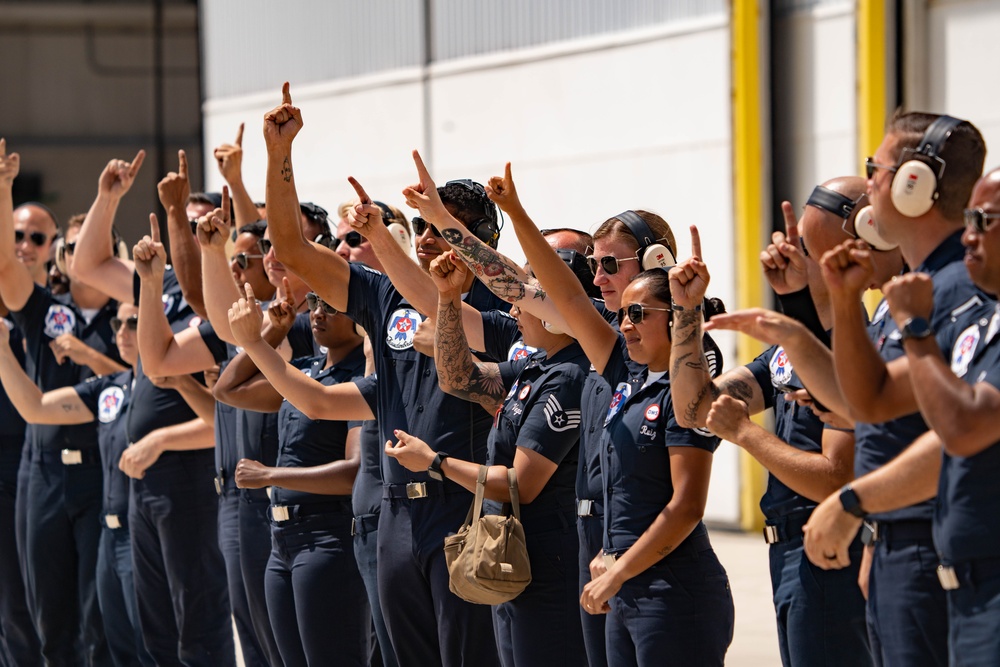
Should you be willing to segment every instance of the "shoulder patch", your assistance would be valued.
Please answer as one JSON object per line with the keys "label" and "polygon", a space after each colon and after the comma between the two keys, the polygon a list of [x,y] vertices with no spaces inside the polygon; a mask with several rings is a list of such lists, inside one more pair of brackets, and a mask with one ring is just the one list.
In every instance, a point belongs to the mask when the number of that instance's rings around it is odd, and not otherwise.
{"label": "shoulder patch", "polygon": [[53,339],[65,333],[71,333],[75,330],[76,322],[76,315],[70,307],[60,304],[51,304],[44,319],[44,334]]}
{"label": "shoulder patch", "polygon": [[116,386],[112,386],[105,389],[100,395],[98,401],[98,419],[100,423],[110,423],[116,420],[123,406],[124,400],[124,393],[121,387]]}
{"label": "shoulder patch", "polygon": [[386,343],[391,349],[398,350],[408,349],[412,347],[417,326],[425,319],[418,312],[410,308],[399,308],[391,314],[386,331]]}
{"label": "shoulder patch", "polygon": [[164,313],[169,316],[174,306],[175,300],[173,295],[166,292],[162,294],[162,298]]}
{"label": "shoulder patch", "polygon": [[788,384],[792,377],[793,367],[783,347],[778,347],[769,362],[769,366],[772,384],[773,386],[777,387]]}
{"label": "shoulder patch", "polygon": [[951,369],[953,373],[959,377],[963,377],[967,372],[979,342],[980,336],[980,329],[977,323],[965,329],[958,337],[953,347],[951,358]]}
{"label": "shoulder patch", "polygon": [[533,353],[537,352],[537,348],[527,345],[522,341],[518,341],[511,346],[508,352],[507,361],[515,361],[529,357]]}
{"label": "shoulder patch", "polygon": [[874,314],[871,321],[872,324],[882,321],[885,317],[889,309],[889,304],[884,298],[878,305]]}
{"label": "shoulder patch", "polygon": [[579,427],[581,420],[581,409],[564,410],[557,396],[553,392],[548,398],[543,409],[550,430],[560,432]]}
{"label": "shoulder patch", "polygon": [[631,385],[627,382],[620,382],[617,386],[612,397],[605,420],[605,426],[609,423],[619,411],[623,403],[627,400],[631,393],[632,389]]}

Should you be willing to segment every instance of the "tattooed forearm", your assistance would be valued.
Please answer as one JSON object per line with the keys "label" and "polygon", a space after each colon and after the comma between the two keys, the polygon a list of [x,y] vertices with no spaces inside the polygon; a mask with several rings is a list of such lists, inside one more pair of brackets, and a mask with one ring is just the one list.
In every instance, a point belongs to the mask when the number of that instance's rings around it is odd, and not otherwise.
{"label": "tattooed forearm", "polygon": [[685,419],[688,423],[702,425],[698,420],[699,409],[703,402],[707,399],[711,402],[718,398],[721,394],[720,390],[712,381],[708,381],[699,391],[695,398],[689,404],[685,410]]}
{"label": "tattooed forearm", "polygon": [[[526,297],[526,275],[507,258],[475,237],[467,235],[456,229],[446,229],[441,231],[443,237],[483,283],[500,298],[512,304]],[[537,291],[535,298],[544,299],[545,295],[537,296]]]}
{"label": "tattooed forearm", "polygon": [[661,556],[667,556],[673,551],[674,547],[671,545],[667,545],[659,550],[657,550],[657,554]]}
{"label": "tattooed forearm", "polygon": [[681,311],[674,311],[674,325],[675,329],[693,326],[701,320],[702,316],[701,311],[687,310]]}
{"label": "tattooed forearm", "polygon": [[686,362],[695,353],[689,352],[687,353],[679,354],[676,359],[674,359],[670,372],[671,378],[678,378],[682,363]]}
{"label": "tattooed forearm", "polygon": [[283,161],[281,172],[282,177],[285,182],[290,182],[292,175],[292,170],[289,157],[287,155]]}
{"label": "tattooed forearm", "polygon": [[471,354],[464,331],[461,307],[450,301],[446,303],[439,303],[435,334],[435,358],[439,381],[443,390],[453,395],[478,403],[491,413],[501,404],[505,394],[502,378],[497,364],[477,362]]}

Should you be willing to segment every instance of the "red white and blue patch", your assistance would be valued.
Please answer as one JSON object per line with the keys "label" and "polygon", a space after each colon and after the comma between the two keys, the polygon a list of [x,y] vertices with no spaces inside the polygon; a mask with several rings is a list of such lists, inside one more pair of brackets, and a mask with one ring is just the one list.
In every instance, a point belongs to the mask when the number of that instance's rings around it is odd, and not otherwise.
{"label": "red white and blue patch", "polygon": [[44,334],[49,337],[54,339],[65,333],[71,333],[75,330],[76,320],[76,316],[72,309],[66,306],[59,304],[53,304],[49,308],[44,319]]}
{"label": "red white and blue patch", "polygon": [[507,360],[510,361],[514,361],[527,358],[538,349],[527,345],[522,341],[518,341],[509,348]]}
{"label": "red white and blue patch", "polygon": [[980,329],[977,323],[966,329],[959,335],[953,348],[951,359],[951,368],[954,374],[959,377],[963,377],[967,372],[978,345],[980,337]]}
{"label": "red white and blue patch", "polygon": [[100,395],[98,401],[98,421],[105,424],[113,422],[116,420],[124,404],[124,391],[119,386],[113,386],[105,389]]}
{"label": "red white and blue patch", "polygon": [[661,407],[657,404],[652,404],[646,408],[644,415],[646,420],[651,421],[656,421],[660,415]]}
{"label": "red white and blue patch", "polygon": [[518,395],[518,399],[523,402],[527,398],[529,394],[531,389],[531,385],[524,385]]}
{"label": "red white and blue patch", "polygon": [[627,400],[631,393],[631,385],[626,382],[620,382],[616,388],[609,406],[604,424],[607,425],[621,409],[623,403]]}
{"label": "red white and blue patch", "polygon": [[390,317],[386,332],[386,343],[392,350],[404,350],[412,347],[417,327],[424,319],[418,312],[410,308],[400,308],[393,312]]}
{"label": "red white and blue patch", "polygon": [[793,367],[786,353],[782,347],[778,347],[772,357],[769,363],[772,384],[776,387],[788,384],[792,377]]}

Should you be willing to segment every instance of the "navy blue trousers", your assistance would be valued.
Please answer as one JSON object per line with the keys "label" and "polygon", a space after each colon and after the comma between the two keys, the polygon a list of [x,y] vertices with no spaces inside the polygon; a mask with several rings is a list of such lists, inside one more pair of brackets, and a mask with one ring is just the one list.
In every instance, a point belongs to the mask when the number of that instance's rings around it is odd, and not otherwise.
{"label": "navy blue trousers", "polygon": [[54,665],[75,665],[82,657],[85,664],[111,666],[112,660],[105,641],[96,588],[96,570],[101,528],[99,522],[102,504],[102,473],[100,462],[66,466],[61,461],[60,451],[32,451],[26,497],[25,554],[36,629],[40,638],[45,662]]}
{"label": "navy blue trousers", "polygon": [[577,602],[576,606],[579,611],[587,660],[590,667],[608,667],[605,634],[606,615],[602,614],[593,615],[586,612],[579,603],[579,597],[587,583],[591,582],[590,563],[596,555],[603,552],[603,515],[577,518],[577,528],[580,547],[578,555],[579,581]]}
{"label": "navy blue trousers", "polygon": [[225,561],[229,598],[235,626],[245,665],[249,667],[269,667],[258,642],[251,618],[241,568],[239,534],[239,491],[233,486],[224,490],[218,501],[218,522],[219,546]]}
{"label": "navy blue trousers", "polygon": [[570,514],[561,517],[563,526],[542,532],[526,532],[526,539],[532,579],[527,588],[513,600],[493,607],[494,628],[501,661],[504,667],[576,667],[587,663],[579,611],[579,581],[578,558],[580,550],[576,532],[574,516]]}
{"label": "navy blue trousers", "polygon": [[132,564],[131,539],[127,525],[117,529],[103,528],[99,550],[97,572],[97,590],[108,646],[116,667],[130,667],[137,665],[152,667],[156,664],[144,647],[139,622]]}
{"label": "navy blue trousers", "polygon": [[292,519],[271,526],[273,545],[265,580],[269,615],[284,665],[291,667],[330,664],[364,667],[368,664],[369,650],[370,614],[363,582],[354,556],[351,534],[352,513],[349,502],[345,502],[342,510]]}
{"label": "navy blue trousers", "polygon": [[[354,541],[354,551],[356,560],[367,594],[376,640],[374,644],[369,662],[374,667],[398,667],[398,662],[390,642],[378,595],[377,558],[378,514],[366,515],[365,520],[356,523]],[[368,523],[373,523],[374,527],[370,529]]]}
{"label": "navy blue trousers", "polygon": [[865,601],[857,582],[863,547],[858,539],[850,548],[851,565],[845,569],[824,571],[810,563],[804,552],[802,535],[788,541],[770,545],[769,554],[773,599],[776,612],[780,654],[784,667],[816,666],[839,667],[846,665],[864,667],[873,664],[869,647],[865,614]]}
{"label": "navy blue trousers", "polygon": [[235,652],[224,562],[218,547],[218,501],[213,482],[214,457],[210,449],[188,452],[167,452],[147,470],[144,478],[131,481],[129,527],[131,532],[134,574],[140,623],[145,645],[159,667],[234,667]]}
{"label": "navy blue trousers", "polygon": [[265,578],[272,547],[272,539],[267,511],[270,504],[265,492],[242,490],[239,497],[239,540],[240,564],[243,580],[244,589],[256,638],[264,658],[271,667],[282,667],[282,658],[272,628],[266,597]]}
{"label": "navy blue trousers", "polygon": [[992,574],[987,577],[977,576],[975,562],[956,569],[960,582],[959,589],[947,591],[949,623],[949,664],[953,667],[982,667],[989,666],[1000,667],[1000,574]]}
{"label": "navy blue trousers", "polygon": [[22,447],[22,442],[0,442],[0,666],[7,667],[31,666],[39,664],[41,659],[41,650],[28,604],[16,527],[16,502]]}
{"label": "navy blue trousers", "polygon": [[646,666],[663,665],[667,661],[677,665],[721,666],[733,635],[734,608],[727,575],[712,549],[699,552],[687,547],[685,543],[669,556],[624,584],[617,595],[611,597],[607,625],[608,663],[617,666]]}
{"label": "navy blue trousers", "polygon": [[380,601],[394,651],[403,664],[423,667],[473,665],[484,667],[499,664],[490,607],[465,602],[451,592],[443,548],[444,536],[456,531],[465,519],[471,502],[469,494],[464,492],[411,500],[383,499],[378,532],[378,584]]}
{"label": "navy blue trousers", "polygon": [[871,649],[875,664],[890,667],[905,666],[924,667],[948,665],[948,617],[946,597],[937,577],[936,570],[939,560],[931,540],[918,541],[877,542],[870,575],[867,617]]}

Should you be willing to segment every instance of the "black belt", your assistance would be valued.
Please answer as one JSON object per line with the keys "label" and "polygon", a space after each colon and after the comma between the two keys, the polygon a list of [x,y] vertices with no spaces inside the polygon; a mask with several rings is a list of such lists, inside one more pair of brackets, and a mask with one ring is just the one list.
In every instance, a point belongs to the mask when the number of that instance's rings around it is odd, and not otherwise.
{"label": "black belt", "polygon": [[[564,511],[549,512],[540,516],[525,516],[522,510],[522,525],[526,534],[536,534],[549,531],[565,529],[575,525],[575,518],[572,513]],[[507,509],[507,504],[503,509]]]}
{"label": "black belt", "polygon": [[404,484],[387,484],[383,486],[383,499],[408,499],[413,500],[433,496],[440,496],[446,494],[446,488],[443,482],[431,481],[412,482]]}
{"label": "black belt", "polygon": [[270,519],[273,523],[280,524],[296,519],[317,515],[339,513],[350,510],[350,502],[346,500],[340,501],[318,502],[291,505],[271,505],[268,509]]}
{"label": "black belt", "polygon": [[803,533],[803,528],[808,521],[810,514],[800,513],[767,520],[763,532],[766,544],[772,544],[788,542],[802,537]]}
{"label": "black belt", "polygon": [[100,464],[101,460],[100,451],[98,447],[91,447],[83,449],[64,449],[60,450],[45,448],[36,450],[33,454],[33,460],[46,463],[61,463],[67,466]]}
{"label": "black belt", "polygon": [[356,516],[352,519],[351,536],[358,535],[364,536],[377,530],[378,528],[379,513],[374,513]]}
{"label": "black belt", "polygon": [[904,542],[923,542],[932,543],[932,522],[927,520],[874,521],[870,520],[866,522],[871,533],[871,543],[883,542],[887,543]]}

